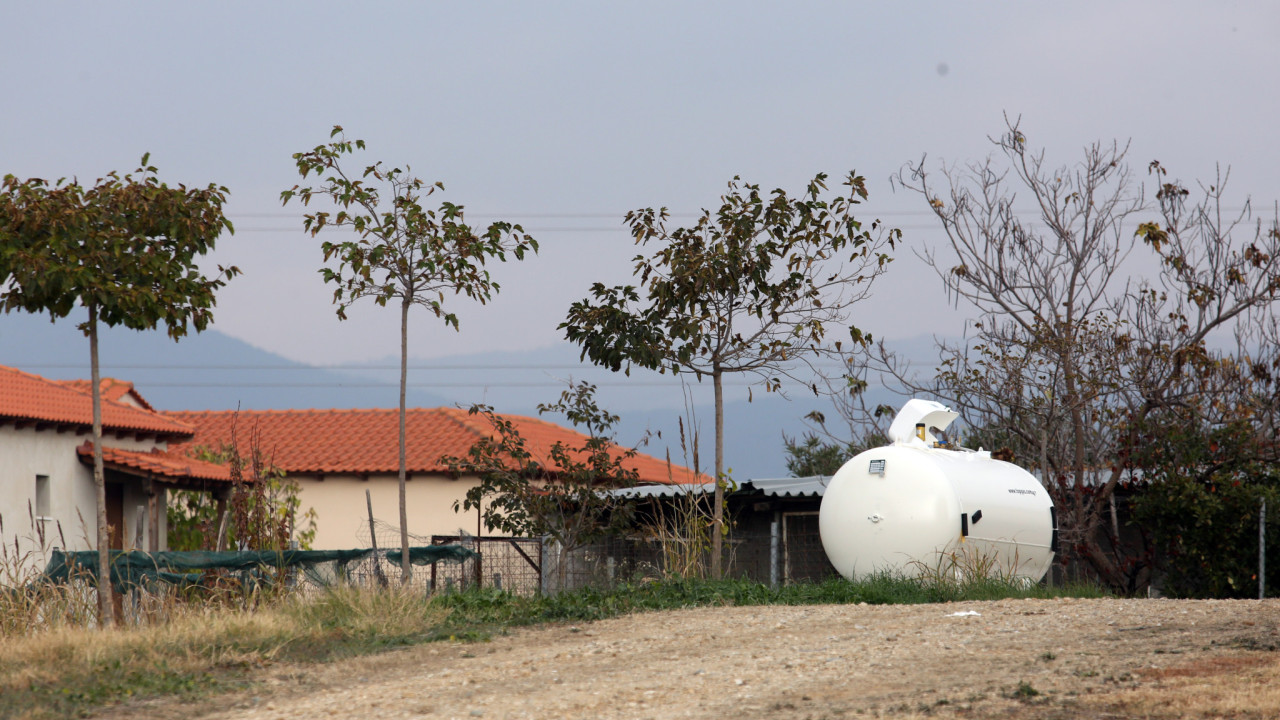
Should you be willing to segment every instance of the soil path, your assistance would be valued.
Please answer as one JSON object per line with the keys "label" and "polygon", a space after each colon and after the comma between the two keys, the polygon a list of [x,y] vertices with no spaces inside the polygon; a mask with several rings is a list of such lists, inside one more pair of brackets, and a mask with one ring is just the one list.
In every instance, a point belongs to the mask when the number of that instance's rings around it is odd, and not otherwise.
{"label": "soil path", "polygon": [[1065,718],[1144,717],[1280,717],[1280,601],[1065,600],[901,606],[728,607],[641,614],[577,626],[561,625],[516,631],[487,643],[427,645],[400,652],[324,666],[269,668],[272,686],[254,696],[232,696],[199,709],[152,706],[146,714],[230,720],[347,717],[388,718],[672,718],[799,719],[860,716]]}

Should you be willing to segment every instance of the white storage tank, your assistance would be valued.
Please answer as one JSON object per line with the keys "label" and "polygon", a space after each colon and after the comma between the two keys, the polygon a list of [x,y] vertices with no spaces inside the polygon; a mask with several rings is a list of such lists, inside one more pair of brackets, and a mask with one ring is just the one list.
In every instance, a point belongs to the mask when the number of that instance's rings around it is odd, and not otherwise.
{"label": "white storage tank", "polygon": [[953,448],[945,439],[945,430],[958,415],[940,403],[913,398],[899,412],[889,430],[890,445],[866,451],[846,462],[830,481],[821,504],[819,521],[822,544],[833,566],[849,580],[884,570],[917,577],[924,572],[973,572],[984,568],[992,575],[1040,580],[1049,568],[1056,550],[1056,519],[1051,498],[1034,476],[1013,464],[993,459],[988,451]]}

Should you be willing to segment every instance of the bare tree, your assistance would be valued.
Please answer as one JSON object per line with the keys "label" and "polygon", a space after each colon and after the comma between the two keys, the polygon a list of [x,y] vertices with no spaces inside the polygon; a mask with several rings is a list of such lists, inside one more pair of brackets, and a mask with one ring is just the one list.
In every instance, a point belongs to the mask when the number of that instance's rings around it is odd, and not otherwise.
{"label": "bare tree", "polygon": [[[887,352],[880,355],[881,366],[905,381],[909,392],[931,392],[949,401],[993,441],[1008,443],[1029,464],[1039,468],[1059,510],[1064,550],[1083,560],[1110,586],[1127,589],[1143,582],[1139,570],[1119,549],[1112,500],[1117,485],[1137,469],[1135,452],[1150,421],[1166,409],[1212,409],[1235,388],[1240,376],[1227,371],[1242,359],[1209,349],[1209,335],[1271,317],[1280,287],[1280,231],[1250,220],[1249,208],[1234,216],[1224,215],[1222,177],[1192,203],[1189,190],[1165,179],[1165,169],[1153,162],[1150,169],[1161,182],[1153,209],[1124,161],[1128,146],[1095,144],[1085,149],[1083,160],[1071,167],[1049,167],[1043,151],[1031,152],[1016,120],[994,141],[997,157],[958,170],[944,168],[937,184],[923,161],[897,174],[896,183],[925,197],[948,238],[940,250],[926,249],[920,254],[944,283],[953,301],[970,305],[978,312],[961,343],[941,343],[939,373],[923,383],[904,373]],[[1136,233],[1125,225],[1130,216],[1155,209],[1160,218],[1138,224]],[[1128,276],[1131,268],[1143,269],[1152,279],[1135,281]]]}

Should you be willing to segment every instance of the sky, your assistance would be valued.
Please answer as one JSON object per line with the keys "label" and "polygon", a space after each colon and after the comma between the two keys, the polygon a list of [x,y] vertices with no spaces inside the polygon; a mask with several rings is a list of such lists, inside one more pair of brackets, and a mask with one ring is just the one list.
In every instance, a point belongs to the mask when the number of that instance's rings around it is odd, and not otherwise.
{"label": "sky", "polygon": [[967,309],[950,307],[937,278],[912,255],[943,240],[922,197],[890,187],[889,177],[910,162],[961,164],[984,159],[1010,116],[1054,164],[1075,162],[1089,142],[1128,142],[1136,177],[1156,158],[1184,181],[1212,178],[1218,165],[1231,167],[1231,196],[1270,208],[1280,197],[1280,92],[1280,5],[1268,2],[876,3],[647,2],[113,3],[0,3],[0,174],[91,181],[111,170],[130,171],[146,151],[167,183],[226,185],[236,234],[223,237],[209,263],[235,264],[245,272],[219,293],[215,329],[294,360],[328,367],[375,361],[398,352],[398,312],[365,302],[339,322],[320,274],[320,243],[303,232],[300,207],[280,207],[279,193],[300,181],[290,155],[322,144],[337,123],[369,145],[360,162],[381,160],[446,186],[442,199],[464,205],[472,221],[519,221],[543,246],[538,257],[493,268],[503,289],[488,307],[459,303],[460,333],[422,311],[411,320],[410,355],[425,360],[492,351],[535,351],[564,342],[556,326],[593,282],[628,283],[636,250],[621,221],[627,210],[666,205],[679,221],[714,205],[731,177],[795,192],[820,170],[837,178],[854,169],[867,178],[871,196],[858,215],[903,229],[905,245],[854,321],[884,339],[958,333]]}

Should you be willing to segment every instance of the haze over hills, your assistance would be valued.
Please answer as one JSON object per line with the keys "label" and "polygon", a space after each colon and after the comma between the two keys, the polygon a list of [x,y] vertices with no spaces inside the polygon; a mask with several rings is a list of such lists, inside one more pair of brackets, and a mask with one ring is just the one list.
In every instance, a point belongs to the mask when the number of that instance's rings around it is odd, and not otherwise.
{"label": "haze over hills", "polygon": [[[395,407],[398,401],[398,356],[334,369],[297,363],[211,329],[174,343],[162,332],[138,332],[120,328],[100,329],[101,374],[133,382],[143,396],[159,409],[261,409]],[[600,404],[621,417],[616,439],[630,446],[649,438],[642,451],[691,465],[680,448],[678,418],[691,427],[690,414],[700,429],[700,467],[709,473],[713,462],[714,420],[710,385],[690,375],[670,376],[635,369],[629,376],[579,362],[577,349],[567,344],[531,351],[494,352],[423,361],[410,359],[408,404],[417,407],[491,405],[501,412],[536,416],[538,403],[554,402],[570,378],[595,383]],[[831,402],[799,387],[791,388],[790,399],[756,390],[749,392],[744,380],[726,379],[726,464],[738,479],[786,476],[782,434],[801,436],[807,428],[802,418],[814,409],[832,416]],[[0,316],[0,363],[55,379],[89,378],[88,343],[71,319],[50,323],[47,317],[15,313]],[[904,344],[915,357],[932,344],[923,337]],[[875,402],[898,402],[889,393],[878,389]]]}

